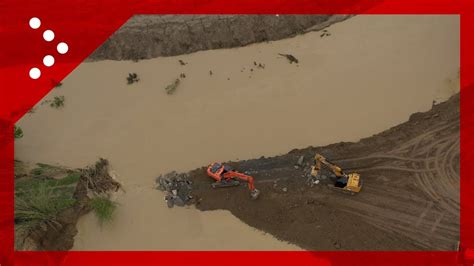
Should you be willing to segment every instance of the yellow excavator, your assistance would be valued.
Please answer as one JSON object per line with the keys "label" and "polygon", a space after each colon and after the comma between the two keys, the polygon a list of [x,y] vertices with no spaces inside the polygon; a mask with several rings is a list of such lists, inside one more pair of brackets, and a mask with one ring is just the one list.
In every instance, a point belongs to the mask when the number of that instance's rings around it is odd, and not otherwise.
{"label": "yellow excavator", "polygon": [[326,166],[330,170],[333,172],[336,177],[336,180],[334,184],[329,187],[346,192],[348,192],[352,195],[361,191],[362,185],[362,181],[358,173],[353,173],[347,174],[343,172],[342,168],[333,163],[329,161],[323,156],[317,153],[314,158],[314,164],[311,169],[311,176],[316,178],[317,177],[322,165]]}

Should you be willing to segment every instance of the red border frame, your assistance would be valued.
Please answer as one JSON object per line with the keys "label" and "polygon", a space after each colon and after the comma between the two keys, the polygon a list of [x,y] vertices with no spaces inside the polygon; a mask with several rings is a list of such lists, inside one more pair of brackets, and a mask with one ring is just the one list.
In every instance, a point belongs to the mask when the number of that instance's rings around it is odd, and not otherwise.
{"label": "red border frame", "polygon": [[[474,230],[474,195],[470,190],[474,185],[471,162],[474,157],[474,143],[471,137],[474,132],[474,106],[470,104],[474,97],[473,52],[467,47],[474,47],[474,4],[468,0],[387,0],[383,1],[369,0],[227,0],[132,0],[71,0],[67,1],[35,0],[1,0],[0,5],[0,81],[1,86],[0,112],[0,265],[155,265],[162,264],[185,265],[219,265],[265,264],[286,265],[299,264],[310,265],[474,265]],[[43,97],[53,86],[51,80],[62,80],[111,34],[133,14],[232,14],[238,14],[442,14],[457,14],[461,16],[461,252],[455,252],[257,252],[159,252],[15,252],[13,242],[13,193],[14,185],[13,170],[14,144],[12,132],[13,125],[29,108]],[[44,69],[41,79],[32,80],[27,76],[31,66],[40,65],[44,53],[55,53],[55,41],[66,41],[71,49],[65,56],[57,56],[55,67]],[[34,16],[40,17],[42,21],[41,29],[50,28],[56,32],[56,39],[51,43],[45,43],[41,38],[41,31],[28,28],[28,20]]]}

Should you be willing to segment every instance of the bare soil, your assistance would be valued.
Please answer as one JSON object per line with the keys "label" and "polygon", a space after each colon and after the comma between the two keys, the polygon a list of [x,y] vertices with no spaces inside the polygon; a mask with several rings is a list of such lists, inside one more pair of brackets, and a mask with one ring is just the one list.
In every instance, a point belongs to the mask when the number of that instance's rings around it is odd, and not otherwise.
{"label": "bare soil", "polygon": [[[354,142],[343,142],[321,147],[292,150],[286,155],[233,162],[228,162],[237,169],[252,175],[261,194],[259,199],[252,201],[245,186],[215,190],[210,187],[212,180],[206,176],[205,167],[189,172],[194,182],[193,186],[197,208],[203,211],[221,209],[229,210],[245,223],[271,234],[282,240],[291,242],[309,250],[453,250],[459,238],[459,153],[459,93],[447,101],[436,105],[429,112],[413,114],[407,122],[376,135]],[[323,154],[348,172],[355,171],[361,174],[364,183],[363,190],[354,196],[329,189],[327,184],[331,183],[330,172],[325,172],[328,178],[312,188],[306,184],[312,158],[316,152]],[[305,159],[304,167],[296,169],[295,165],[302,154]]]}

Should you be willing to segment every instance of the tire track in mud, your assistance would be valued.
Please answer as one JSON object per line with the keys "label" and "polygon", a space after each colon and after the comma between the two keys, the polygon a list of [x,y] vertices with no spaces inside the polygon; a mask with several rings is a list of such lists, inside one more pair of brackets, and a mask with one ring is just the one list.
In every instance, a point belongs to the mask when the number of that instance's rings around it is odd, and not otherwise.
{"label": "tire track in mud", "polygon": [[[390,187],[390,183],[383,186],[372,186],[369,182],[361,194],[349,199],[342,197],[337,205],[340,209],[363,218],[367,222],[385,231],[407,237],[419,246],[427,249],[435,246],[441,249],[452,249],[455,244],[455,239],[459,239],[459,221],[460,201],[459,194],[460,174],[459,169],[455,169],[456,162],[459,158],[460,153],[459,142],[459,121],[445,126],[437,126],[403,145],[384,154],[374,154],[364,157],[339,160],[338,163],[350,163],[366,161],[357,167],[351,168],[367,176],[369,180],[380,171],[400,171],[411,176],[411,181],[406,181],[396,186],[414,186],[423,193],[425,197],[414,197],[408,198],[399,196],[399,189]],[[376,163],[370,162],[378,159]]]}

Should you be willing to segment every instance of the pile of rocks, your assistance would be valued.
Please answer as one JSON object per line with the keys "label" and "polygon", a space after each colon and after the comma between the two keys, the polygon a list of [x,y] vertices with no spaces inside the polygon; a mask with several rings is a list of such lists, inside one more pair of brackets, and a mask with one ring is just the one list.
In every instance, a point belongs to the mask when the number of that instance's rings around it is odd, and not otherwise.
{"label": "pile of rocks", "polygon": [[192,200],[192,183],[188,175],[184,173],[179,174],[174,171],[164,175],[160,175],[156,180],[157,185],[157,189],[164,191],[166,193],[165,200],[169,208],[171,208],[175,205],[180,206],[184,206]]}

